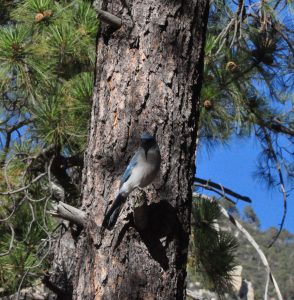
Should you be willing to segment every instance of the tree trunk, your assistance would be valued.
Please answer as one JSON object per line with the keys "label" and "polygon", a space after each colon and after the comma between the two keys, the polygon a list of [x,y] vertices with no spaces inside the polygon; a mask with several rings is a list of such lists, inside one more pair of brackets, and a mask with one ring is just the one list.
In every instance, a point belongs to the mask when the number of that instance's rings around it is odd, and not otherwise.
{"label": "tree trunk", "polygon": [[[118,30],[102,23],[97,43],[97,60],[96,73],[89,141],[85,162],[83,181],[83,209],[88,212],[98,226],[87,227],[76,240],[75,249],[69,256],[75,255],[75,273],[72,279],[73,299],[183,299],[185,294],[186,267],[190,227],[190,218],[192,195],[192,184],[195,171],[194,162],[199,105],[199,98],[202,78],[203,52],[204,39],[208,13],[208,0],[191,0],[187,1],[171,0],[114,0],[109,2],[102,0],[97,7],[122,19],[122,25]],[[101,225],[105,211],[114,199],[118,191],[120,178],[138,144],[140,134],[145,130],[156,136],[162,156],[161,170],[157,180],[142,191],[133,192],[124,208],[114,229],[110,231],[97,229]]]}

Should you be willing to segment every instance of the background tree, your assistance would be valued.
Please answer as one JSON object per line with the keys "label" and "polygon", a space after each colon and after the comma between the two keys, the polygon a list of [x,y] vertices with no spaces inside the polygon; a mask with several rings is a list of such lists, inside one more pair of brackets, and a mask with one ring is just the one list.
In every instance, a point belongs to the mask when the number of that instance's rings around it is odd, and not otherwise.
{"label": "background tree", "polygon": [[258,229],[260,226],[260,222],[256,214],[251,206],[245,206],[243,210],[244,218],[247,222],[252,224],[256,226]]}

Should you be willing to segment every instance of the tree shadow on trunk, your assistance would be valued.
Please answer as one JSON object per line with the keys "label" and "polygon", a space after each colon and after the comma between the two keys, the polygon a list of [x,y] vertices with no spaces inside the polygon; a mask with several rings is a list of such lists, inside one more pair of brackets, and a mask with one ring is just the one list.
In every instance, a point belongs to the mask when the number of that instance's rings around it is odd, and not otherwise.
{"label": "tree shadow on trunk", "polygon": [[147,222],[145,228],[143,229],[136,228],[138,231],[142,240],[145,244],[150,254],[154,260],[158,262],[164,271],[168,270],[169,266],[169,262],[168,257],[166,252],[170,242],[174,239],[175,236],[179,236],[178,231],[183,231],[180,223],[177,216],[175,208],[170,204],[166,201],[162,201],[158,203],[153,203],[146,207]]}

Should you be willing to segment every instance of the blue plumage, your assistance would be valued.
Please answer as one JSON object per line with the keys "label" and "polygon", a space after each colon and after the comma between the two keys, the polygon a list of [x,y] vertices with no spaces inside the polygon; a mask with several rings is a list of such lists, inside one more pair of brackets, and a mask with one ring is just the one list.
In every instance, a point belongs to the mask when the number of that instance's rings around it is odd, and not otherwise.
{"label": "blue plumage", "polygon": [[121,178],[120,187],[128,180],[131,175],[133,169],[136,165],[137,163],[137,159],[138,153],[135,153],[135,154],[128,165],[124,173]]}

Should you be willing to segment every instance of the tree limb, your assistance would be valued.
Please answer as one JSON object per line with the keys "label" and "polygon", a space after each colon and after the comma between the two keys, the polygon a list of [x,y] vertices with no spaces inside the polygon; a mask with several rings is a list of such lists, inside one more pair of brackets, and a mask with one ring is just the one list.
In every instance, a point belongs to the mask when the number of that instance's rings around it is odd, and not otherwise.
{"label": "tree limb", "polygon": [[194,187],[197,187],[204,188],[204,189],[212,191],[224,198],[226,200],[232,203],[232,204],[236,204],[237,203],[230,198],[226,196],[224,192],[221,192],[215,189],[214,188],[207,185],[206,184],[194,183]]}
{"label": "tree limb", "polygon": [[267,122],[262,122],[261,126],[264,126],[270,130],[275,132],[280,133],[286,134],[292,136],[294,136],[294,130],[285,126],[280,123],[279,123],[276,121],[269,121]]}
{"label": "tree limb", "polygon": [[88,220],[87,213],[72,206],[60,201],[57,206],[55,211],[49,211],[49,212],[52,216],[66,220],[67,220],[73,223],[84,227]]}
{"label": "tree limb", "polygon": [[251,203],[252,201],[249,197],[245,196],[243,196],[235,192],[228,188],[224,187],[220,184],[214,182],[208,179],[209,180],[202,179],[198,177],[195,177],[195,181],[207,186],[215,188],[238,199],[242,200],[246,202]]}
{"label": "tree limb", "polygon": [[11,133],[24,126],[29,124],[29,123],[33,122],[33,119],[26,119],[24,120],[19,122],[11,126],[6,129],[7,132]]}
{"label": "tree limb", "polygon": [[85,212],[61,201],[60,200],[54,211],[46,211],[54,217],[66,220],[71,222],[85,229],[91,238],[95,246],[95,247],[99,247],[101,245],[101,241],[103,236],[103,228],[99,227],[93,218]]}

